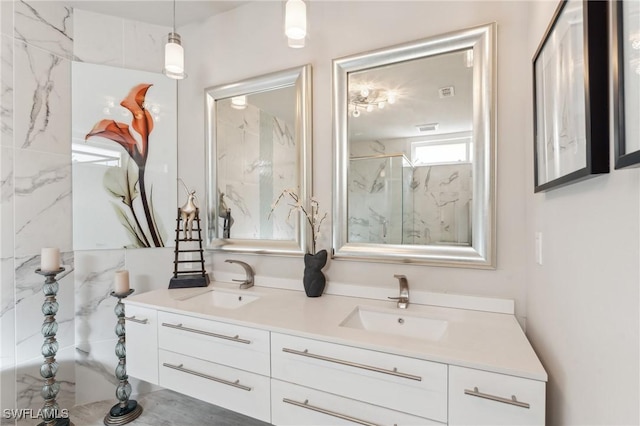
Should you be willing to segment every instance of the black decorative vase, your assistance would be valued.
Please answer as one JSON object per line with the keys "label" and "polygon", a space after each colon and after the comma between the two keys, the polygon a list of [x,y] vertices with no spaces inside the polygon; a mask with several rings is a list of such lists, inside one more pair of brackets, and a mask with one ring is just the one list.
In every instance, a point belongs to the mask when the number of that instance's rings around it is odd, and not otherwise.
{"label": "black decorative vase", "polygon": [[315,254],[305,254],[304,259],[305,266],[303,280],[305,292],[308,297],[317,297],[321,296],[324,290],[326,282],[326,279],[321,269],[326,265],[327,259],[327,250],[322,250]]}

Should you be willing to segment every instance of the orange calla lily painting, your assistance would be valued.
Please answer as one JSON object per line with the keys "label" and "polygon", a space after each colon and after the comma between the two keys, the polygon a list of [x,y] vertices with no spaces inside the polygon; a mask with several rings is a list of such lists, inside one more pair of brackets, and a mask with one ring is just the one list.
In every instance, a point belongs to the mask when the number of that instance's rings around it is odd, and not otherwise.
{"label": "orange calla lily painting", "polygon": [[[170,167],[171,158],[166,154],[174,152],[175,163],[175,103],[169,107],[174,113],[167,114],[165,105],[154,97],[156,91],[167,91],[166,80],[152,81],[165,76],[135,71],[118,69],[118,73],[133,74],[127,78],[112,80],[113,88],[108,88],[110,92],[122,94],[119,98],[114,95],[107,96],[103,108],[94,108],[92,113],[74,108],[73,119],[74,137],[74,222],[79,209],[101,217],[110,216],[111,227],[120,227],[114,234],[126,234],[128,241],[107,244],[106,248],[127,247],[165,247],[168,237],[164,224],[171,224],[171,217],[163,218],[172,207],[166,205],[166,189],[175,187],[175,166]],[[97,204],[105,205],[105,198],[111,207],[98,212],[96,206],[89,206],[76,201],[76,195],[99,200]],[[76,183],[76,173],[80,177],[102,173],[102,188],[98,188],[91,179]],[[113,154],[99,154],[110,158],[107,160],[81,161],[81,159],[98,157],[85,152],[101,153],[106,151]],[[167,120],[173,120],[173,136],[157,130],[167,130]],[[155,207],[154,197],[161,197],[164,201],[162,211]],[[106,82],[100,81],[96,90],[99,94]],[[171,176],[160,172],[172,168],[174,172]],[[106,241],[112,239],[111,234],[97,238]],[[97,65],[79,64],[84,66],[116,69]],[[74,227],[74,245],[83,238],[76,238]],[[85,75],[89,83],[94,77]],[[95,225],[99,226],[104,222],[99,219]],[[141,80],[134,80],[136,72]],[[96,233],[87,229],[78,231]]]}

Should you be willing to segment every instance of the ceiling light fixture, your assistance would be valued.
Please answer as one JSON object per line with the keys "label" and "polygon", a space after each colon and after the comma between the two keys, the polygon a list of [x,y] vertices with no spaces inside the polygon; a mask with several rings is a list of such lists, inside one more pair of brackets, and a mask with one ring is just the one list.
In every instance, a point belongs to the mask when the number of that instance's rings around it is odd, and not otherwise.
{"label": "ceiling light fixture", "polygon": [[285,34],[288,39],[288,46],[294,48],[301,48],[305,46],[305,40],[307,33],[306,3],[302,0],[287,0],[285,7]]}
{"label": "ceiling light fixture", "polygon": [[183,79],[187,76],[184,71],[184,50],[181,44],[181,39],[180,35],[176,33],[175,27],[176,5],[176,0],[173,0],[173,29],[168,35],[168,40],[165,46],[165,64],[163,72],[166,76],[175,79]]}
{"label": "ceiling light fixture", "polygon": [[356,118],[359,117],[362,111],[371,112],[376,109],[381,110],[385,108],[387,104],[391,105],[397,103],[398,96],[396,92],[383,89],[378,89],[362,86],[349,92],[349,110],[352,116]]}
{"label": "ceiling light fixture", "polygon": [[247,98],[244,94],[240,96],[232,97],[231,100],[231,107],[235,109],[241,110],[246,108],[247,106]]}

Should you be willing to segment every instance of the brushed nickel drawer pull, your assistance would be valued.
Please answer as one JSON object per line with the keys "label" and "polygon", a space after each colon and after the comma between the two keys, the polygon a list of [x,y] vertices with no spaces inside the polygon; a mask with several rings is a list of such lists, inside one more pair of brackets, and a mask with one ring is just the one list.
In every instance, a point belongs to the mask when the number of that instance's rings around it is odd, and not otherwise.
{"label": "brushed nickel drawer pull", "polygon": [[314,406],[309,404],[307,400],[300,402],[286,398],[283,398],[283,402],[296,406],[310,410],[318,412],[354,423],[366,426],[379,426],[377,424],[358,419],[357,418],[342,414],[322,408]]}
{"label": "brushed nickel drawer pull", "polygon": [[146,324],[148,323],[148,319],[137,319],[134,314],[134,316],[130,317],[124,316],[125,320],[135,322],[135,323]]}
{"label": "brushed nickel drawer pull", "polygon": [[222,339],[228,340],[240,343],[246,344],[250,344],[252,342],[249,340],[239,338],[239,335],[231,336],[223,335],[215,333],[200,330],[187,327],[185,327],[181,324],[176,324],[162,323],[162,326],[180,330],[195,333],[217,338]]}
{"label": "brushed nickel drawer pull", "polygon": [[472,396],[490,400],[520,407],[528,409],[530,408],[530,404],[524,402],[518,401],[515,395],[512,395],[511,399],[501,397],[479,392],[478,387],[474,387],[473,390],[464,389],[464,394]]}
{"label": "brushed nickel drawer pull", "polygon": [[251,391],[253,388],[243,385],[239,384],[239,379],[233,382],[215,377],[205,374],[194,371],[189,369],[183,368],[183,364],[178,365],[178,366],[166,363],[163,363],[163,366],[169,368],[189,374],[193,375],[223,384],[241,389],[247,391]]}
{"label": "brushed nickel drawer pull", "polygon": [[307,357],[338,364],[358,368],[376,372],[395,376],[417,381],[423,380],[420,376],[399,372],[398,372],[396,367],[392,370],[383,369],[378,367],[356,363],[335,358],[328,357],[311,353],[306,349],[302,351],[287,348],[283,348],[282,351],[288,353]]}

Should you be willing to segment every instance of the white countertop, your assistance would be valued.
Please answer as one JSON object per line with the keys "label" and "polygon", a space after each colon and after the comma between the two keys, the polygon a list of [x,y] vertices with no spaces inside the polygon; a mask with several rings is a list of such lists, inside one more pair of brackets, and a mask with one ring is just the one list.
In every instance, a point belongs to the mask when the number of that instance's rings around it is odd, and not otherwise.
{"label": "white countertop", "polygon": [[[513,315],[412,304],[405,310],[395,308],[395,302],[333,295],[325,295],[315,298],[306,297],[305,292],[263,287],[237,291],[262,296],[257,300],[235,309],[217,308],[206,302],[206,298],[190,297],[215,289],[237,289],[237,285],[215,282],[207,288],[167,289],[153,291],[126,298],[125,303],[260,329],[348,345],[422,359],[543,381],[547,381],[547,375],[526,337]],[[398,310],[398,314],[426,316],[430,318],[448,320],[448,326],[444,335],[437,341],[422,340],[345,327],[339,324],[358,306]]]}

